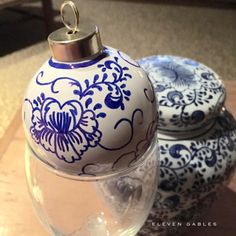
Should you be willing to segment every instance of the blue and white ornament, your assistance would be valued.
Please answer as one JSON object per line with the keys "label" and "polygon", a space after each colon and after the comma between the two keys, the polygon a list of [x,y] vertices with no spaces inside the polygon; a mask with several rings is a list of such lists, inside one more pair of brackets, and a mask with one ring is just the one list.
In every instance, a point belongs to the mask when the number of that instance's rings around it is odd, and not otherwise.
{"label": "blue and white ornament", "polygon": [[98,28],[94,26],[82,24],[80,30],[70,33],[65,27],[52,33],[49,37],[49,42],[54,56],[46,61],[33,78],[30,83],[26,92],[23,107],[24,126],[29,146],[38,158],[58,170],[71,174],[93,176],[104,174],[127,168],[140,159],[150,146],[156,133],[157,121],[156,101],[153,87],[145,72],[139,65],[125,54],[115,49],[102,46],[100,38]]}

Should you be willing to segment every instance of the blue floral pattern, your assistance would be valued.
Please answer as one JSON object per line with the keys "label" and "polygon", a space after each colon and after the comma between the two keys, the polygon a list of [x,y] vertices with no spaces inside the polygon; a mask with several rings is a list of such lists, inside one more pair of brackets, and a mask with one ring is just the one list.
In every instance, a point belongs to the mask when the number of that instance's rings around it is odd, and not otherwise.
{"label": "blue floral pattern", "polygon": [[190,70],[189,70],[185,67],[173,61],[163,61],[158,66],[160,70],[161,76],[166,78],[166,80],[170,82],[173,86],[180,87],[189,87],[197,83],[194,77],[194,73]]}
{"label": "blue floral pattern", "polygon": [[[150,131],[147,125],[155,127],[157,120],[154,103],[156,99],[148,100],[147,95],[151,96],[154,92],[151,84],[149,80],[144,83],[145,88],[139,90],[141,95],[143,91],[143,100],[153,106],[153,111],[150,112],[150,117],[146,117],[143,111],[144,108],[142,103],[134,103],[142,107],[135,107],[133,102],[129,105],[133,89],[130,85],[136,82],[132,80],[141,78],[134,76],[136,68],[140,67],[119,52],[105,48],[103,54],[95,60],[74,64],[54,62],[53,59],[49,59],[47,66],[56,70],[52,79],[47,75],[48,71],[43,69],[38,72],[33,82],[41,92],[35,95],[33,94],[25,98],[25,102],[31,111],[31,116],[26,116],[30,123],[29,130],[33,141],[46,153],[51,153],[50,164],[54,162],[52,157],[56,157],[67,164],[71,164],[78,161],[82,161],[78,170],[76,174],[83,175],[97,175],[97,169],[107,171],[107,168],[113,170],[118,160],[122,159],[128,151],[133,155],[128,162],[134,161],[147,150],[150,140],[146,139],[142,140],[146,132],[149,136]],[[90,150],[96,148],[102,149],[105,151],[113,152],[117,151],[112,163],[108,166],[94,162],[93,157],[91,162],[87,161],[83,161],[85,154]],[[112,132],[116,131],[120,132],[126,127],[126,135],[115,144],[110,143],[106,137],[104,143],[104,121],[111,120],[111,113],[119,114],[119,118],[112,120],[112,124],[107,124]],[[72,71],[73,66],[76,69],[85,67],[88,71],[92,68],[93,73],[88,73],[89,77],[79,78],[72,76],[56,76],[60,70],[68,70]],[[144,123],[147,130],[143,130],[142,138],[134,140],[144,142],[139,152],[139,156],[136,152],[137,147],[133,143],[133,149],[126,148],[133,140],[134,132],[137,126],[143,127]],[[154,137],[156,130],[152,130],[150,136]],[[83,76],[87,75],[82,71]]]}
{"label": "blue floral pattern", "polygon": [[211,129],[197,137],[194,137],[194,132],[191,138],[182,140],[165,139],[159,134],[160,156],[160,178],[158,191],[156,195],[155,203],[151,211],[147,222],[138,235],[156,235],[157,231],[161,235],[166,235],[166,232],[173,233],[177,233],[178,230],[183,231],[185,227],[153,227],[152,222],[156,223],[167,222],[180,222],[184,224],[187,222],[191,222],[209,209],[216,198],[218,192],[223,183],[228,180],[235,168],[236,162],[236,123],[232,115],[226,110],[217,116],[214,126]]}
{"label": "blue floral pattern", "polygon": [[[140,64],[148,74],[154,85],[155,91],[158,95],[159,103],[159,113],[161,122],[159,123],[159,127],[164,130],[192,130],[205,125],[210,122],[211,119],[221,108],[225,98],[225,89],[221,82],[217,78],[219,77],[215,73],[205,66],[192,60],[178,57],[168,56],[151,56],[153,57],[144,58],[138,61]],[[168,129],[164,128],[168,125]]]}
{"label": "blue floral pattern", "polygon": [[[127,67],[121,67],[118,62],[118,57],[115,57],[114,60],[108,60],[103,64],[98,64],[97,67],[103,72],[103,76],[101,78],[98,73],[93,77],[92,84],[87,78],[85,81],[84,87],[79,81],[69,77],[59,77],[50,82],[43,82],[42,79],[44,74],[41,70],[36,78],[36,84],[43,86],[50,86],[52,94],[60,93],[56,88],[57,83],[61,81],[68,81],[70,86],[73,88],[73,93],[78,96],[78,100],[76,99],[67,101],[63,104],[51,96],[46,98],[44,93],[37,97],[33,102],[27,99],[25,101],[31,103],[32,109],[32,125],[30,129],[32,136],[36,143],[42,146],[45,150],[56,154],[58,158],[67,162],[72,163],[77,160],[81,159],[83,155],[89,148],[96,147],[100,142],[102,135],[101,131],[99,129],[99,123],[98,119],[107,117],[105,112],[99,112],[104,105],[110,109],[125,109],[124,100],[128,102],[131,93],[126,87],[125,81],[132,79]],[[97,103],[92,106],[93,100],[94,90],[101,91],[107,89],[107,94],[104,100],[104,104]],[[112,77],[108,77],[107,70],[117,71],[112,73]]]}
{"label": "blue floral pattern", "polygon": [[70,163],[76,160],[80,160],[84,152],[86,152],[88,148],[97,146],[101,138],[102,134],[98,128],[98,122],[95,113],[91,109],[84,110],[80,103],[76,100],[71,100],[62,104],[54,98],[45,98],[44,92],[32,103],[32,125],[30,129],[32,136],[36,143],[41,145],[45,150],[56,154],[58,158]]}
{"label": "blue floral pattern", "polygon": [[159,120],[158,135],[160,151],[160,177],[158,189],[154,206],[145,225],[141,230],[139,235],[165,235],[171,233],[176,234],[180,228],[182,231],[184,227],[163,227],[159,226],[153,227],[152,223],[170,222],[175,221],[184,223],[193,221],[197,217],[208,209],[211,205],[224,182],[228,180],[236,165],[236,122],[232,116],[223,106],[225,95],[225,90],[217,75],[212,70],[201,64],[190,59],[170,56],[154,56],[139,60],[139,62],[146,71],[153,82],[156,95],[159,101]]}

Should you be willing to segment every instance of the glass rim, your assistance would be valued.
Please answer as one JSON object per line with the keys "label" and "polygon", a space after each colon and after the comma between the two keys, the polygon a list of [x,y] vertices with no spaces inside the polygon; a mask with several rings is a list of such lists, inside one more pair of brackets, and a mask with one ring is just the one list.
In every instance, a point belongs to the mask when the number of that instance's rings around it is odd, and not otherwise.
{"label": "glass rim", "polygon": [[[155,146],[158,145],[157,132],[155,132],[154,136],[151,142],[151,143],[147,149],[142,155],[132,166],[122,169],[111,172],[106,172],[108,173],[93,176],[91,175],[78,175],[71,173],[63,172],[63,171],[52,166],[50,163],[46,162],[36,154],[29,143],[30,142],[26,142],[27,147],[26,150],[36,157],[36,161],[38,161],[43,164],[43,166],[60,177],[70,179],[77,181],[93,182],[110,178],[128,173],[129,173],[140,166],[141,166],[145,163],[144,162],[155,149]],[[26,157],[24,158],[27,158],[27,154]]]}

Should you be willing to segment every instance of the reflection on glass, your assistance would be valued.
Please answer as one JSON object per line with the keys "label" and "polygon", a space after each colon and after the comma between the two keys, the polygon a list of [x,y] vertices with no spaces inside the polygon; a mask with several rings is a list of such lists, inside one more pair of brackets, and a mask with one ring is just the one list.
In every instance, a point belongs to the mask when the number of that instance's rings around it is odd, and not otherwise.
{"label": "reflection on glass", "polygon": [[68,175],[59,172],[46,165],[41,161],[27,148],[25,159],[25,164],[28,187],[37,213],[41,221],[52,234],[56,236],[122,236],[127,235],[131,236],[135,235],[144,223],[153,204],[157,183],[157,176],[158,152],[156,139],[147,152],[136,165],[124,171],[103,176],[95,177],[85,177]]}

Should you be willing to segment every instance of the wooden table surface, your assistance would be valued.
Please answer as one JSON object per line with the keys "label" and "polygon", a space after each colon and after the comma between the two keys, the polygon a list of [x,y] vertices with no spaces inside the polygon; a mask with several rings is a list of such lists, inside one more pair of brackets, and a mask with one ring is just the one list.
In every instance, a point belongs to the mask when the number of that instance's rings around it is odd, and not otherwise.
{"label": "wooden table surface", "polygon": [[[4,137],[0,142],[0,236],[48,236],[48,234],[39,222],[33,210],[26,186],[24,171],[24,138],[23,129],[21,125],[21,116],[19,111],[12,123],[9,127]],[[209,212],[204,221],[217,222],[217,227],[197,227],[191,229],[191,236],[223,236],[236,236],[236,173],[232,179],[228,187],[225,187],[218,200],[214,204],[213,208]],[[225,81],[227,92],[227,106],[236,118],[236,82],[232,81]],[[190,235],[188,232],[184,236]]]}

